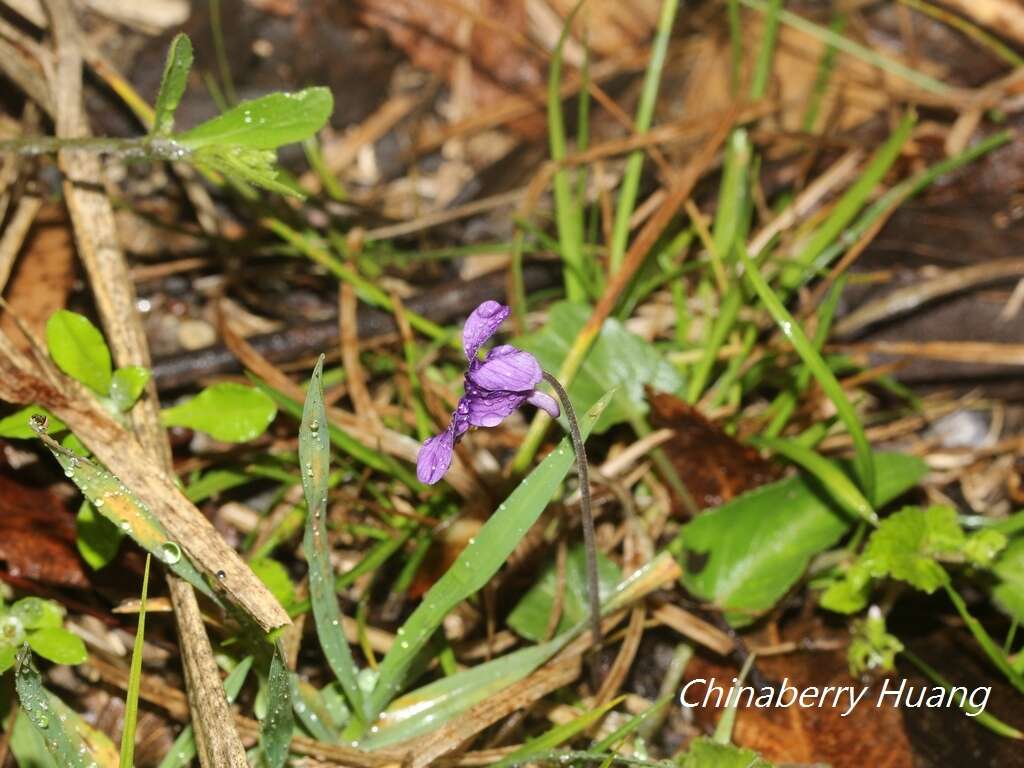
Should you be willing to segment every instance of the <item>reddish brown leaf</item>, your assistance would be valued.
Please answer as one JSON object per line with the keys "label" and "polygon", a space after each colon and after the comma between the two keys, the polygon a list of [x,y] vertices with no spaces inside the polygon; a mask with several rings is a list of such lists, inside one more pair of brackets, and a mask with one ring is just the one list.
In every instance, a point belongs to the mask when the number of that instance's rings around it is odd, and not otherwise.
{"label": "reddish brown leaf", "polygon": [[[833,650],[797,652],[773,657],[760,657],[757,663],[762,674],[777,687],[781,682],[800,691],[829,686],[853,686],[858,693],[866,684],[869,690],[847,716],[841,716],[849,708],[846,696],[835,706],[835,694],[826,695],[824,706],[746,707],[747,698],[742,698],[733,735],[736,744],[753,749],[775,764],[826,764],[838,768],[909,768],[914,764],[912,748],[905,732],[901,712],[886,701],[882,706],[876,706],[882,686],[881,680],[864,681],[853,678],[848,673],[845,649],[840,647]],[[696,658],[687,672],[687,679],[712,679],[727,692],[738,671],[726,664]],[[710,706],[693,710],[696,718],[704,729],[711,732],[725,708]],[[694,683],[686,695],[690,703],[703,699],[705,688]]]}
{"label": "reddish brown leaf", "polygon": [[13,576],[63,586],[88,587],[88,580],[75,546],[75,523],[73,515],[55,494],[45,490],[23,486],[0,473],[0,560],[6,561],[8,572]]}
{"label": "reddish brown leaf", "polygon": [[649,391],[648,398],[651,408],[651,422],[657,428],[668,428],[675,431],[675,436],[662,446],[699,509],[717,506],[745,492],[777,479],[780,473],[776,466],[762,458],[754,448],[743,445],[706,419],[698,410],[671,394]]}

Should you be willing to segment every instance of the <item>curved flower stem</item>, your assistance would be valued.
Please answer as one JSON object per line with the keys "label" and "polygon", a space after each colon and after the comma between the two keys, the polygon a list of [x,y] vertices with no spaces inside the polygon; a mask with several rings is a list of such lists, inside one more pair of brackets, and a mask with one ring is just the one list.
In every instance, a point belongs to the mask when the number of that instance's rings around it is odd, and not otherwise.
{"label": "curved flower stem", "polygon": [[543,378],[550,384],[560,401],[568,422],[569,432],[576,457],[581,503],[581,514],[586,560],[586,573],[592,638],[596,649],[602,641],[600,601],[595,530],[592,512],[587,456],[575,412],[567,392],[558,380],[551,374],[546,371],[542,371]]}

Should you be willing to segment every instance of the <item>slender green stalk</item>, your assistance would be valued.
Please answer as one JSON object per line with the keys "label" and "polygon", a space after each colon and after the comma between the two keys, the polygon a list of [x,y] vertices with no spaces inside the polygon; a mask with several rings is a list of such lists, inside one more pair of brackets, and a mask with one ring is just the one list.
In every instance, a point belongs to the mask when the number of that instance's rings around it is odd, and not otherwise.
{"label": "slender green stalk", "polygon": [[127,159],[142,159],[179,161],[186,160],[192,153],[190,149],[170,138],[148,136],[127,138],[103,137],[80,137],[70,138],[50,136],[25,136],[14,139],[0,141],[0,154],[17,154],[23,156],[34,156],[46,154],[55,154],[63,149],[87,151]]}
{"label": "slender green stalk", "polygon": [[[678,0],[663,0],[658,23],[634,123],[635,132],[641,135],[650,129],[671,34],[678,7]],[[629,231],[629,225],[635,206],[644,159],[644,150],[634,150],[628,157],[618,199],[614,220],[610,250],[609,273],[614,274],[620,268],[625,255]]]}
{"label": "slender green stalk", "polygon": [[576,459],[581,501],[581,517],[585,548],[587,585],[592,639],[595,647],[599,647],[602,641],[599,583],[596,537],[591,504],[588,463],[584,443],[571,399],[563,386],[552,374],[544,371],[543,376],[559,398],[566,417]]}

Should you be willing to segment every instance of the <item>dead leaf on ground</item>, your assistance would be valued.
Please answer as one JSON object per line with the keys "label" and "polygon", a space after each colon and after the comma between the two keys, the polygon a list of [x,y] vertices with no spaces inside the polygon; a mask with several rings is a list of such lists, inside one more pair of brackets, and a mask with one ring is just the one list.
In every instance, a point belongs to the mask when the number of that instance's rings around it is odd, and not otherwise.
{"label": "dead leaf on ground", "polygon": [[674,395],[648,390],[648,401],[651,407],[652,427],[672,429],[676,435],[662,446],[687,489],[700,509],[718,506],[745,492],[777,479],[781,474],[776,466],[761,457],[755,449],[743,445],[709,421],[695,408]]}
{"label": "dead leaf on ground", "polygon": [[63,208],[45,207],[38,215],[35,224],[27,237],[10,282],[4,292],[8,307],[0,316],[0,328],[24,351],[28,351],[28,342],[17,332],[12,315],[20,319],[36,338],[43,338],[46,322],[51,314],[65,306],[74,281],[73,254],[73,238]]}
{"label": "dead leaf on ground", "polygon": [[[753,749],[775,764],[826,764],[836,768],[911,768],[915,763],[910,743],[905,732],[900,710],[889,705],[875,706],[882,683],[878,680],[870,683],[870,690],[848,716],[841,717],[848,705],[844,701],[838,706],[751,708],[740,706],[733,737],[736,744]],[[801,691],[811,687],[854,686],[858,692],[866,683],[850,676],[844,647],[832,650],[802,651],[774,657],[760,657],[757,662],[760,672],[777,687],[782,682]],[[687,670],[687,679],[712,678],[727,691],[737,672],[736,668],[697,657]],[[693,710],[697,720],[708,733],[714,728],[725,708],[712,707]],[[689,702],[702,699],[706,688],[695,684],[687,694]]]}
{"label": "dead leaf on ground", "polygon": [[57,496],[49,491],[22,485],[0,473],[0,560],[6,561],[8,573],[12,576],[56,585],[86,588],[89,582],[75,547],[76,530],[74,517]]}

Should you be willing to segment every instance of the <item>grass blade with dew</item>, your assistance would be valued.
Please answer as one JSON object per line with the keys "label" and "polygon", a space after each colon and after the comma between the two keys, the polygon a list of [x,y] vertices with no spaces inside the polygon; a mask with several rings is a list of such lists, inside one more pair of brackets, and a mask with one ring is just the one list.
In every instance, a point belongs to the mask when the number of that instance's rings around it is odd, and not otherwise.
{"label": "grass blade with dew", "polygon": [[[363,748],[375,749],[407,740],[442,726],[484,699],[500,695],[501,691],[532,673],[588,628],[590,617],[586,617],[572,627],[548,641],[520,649],[431,682],[394,700],[377,721],[370,734],[360,742]],[[664,551],[647,564],[618,583],[602,604],[600,613],[605,616],[638,600],[676,579],[680,571],[671,555]]]}
{"label": "grass blade with dew", "polygon": [[94,763],[85,745],[78,736],[65,728],[64,723],[55,711],[51,703],[51,695],[43,686],[40,674],[34,665],[29,647],[26,643],[18,653],[15,671],[15,687],[22,708],[35,729],[43,739],[50,754],[61,768],[83,768]]}
{"label": "grass blade with dew", "polygon": [[[194,734],[191,724],[186,724],[157,768],[187,768],[193,764],[197,755],[197,751]],[[225,677],[223,685],[228,702],[233,703],[240,692],[253,663],[253,657],[247,656]]]}
{"label": "grass blade with dew", "polygon": [[299,453],[303,485],[307,506],[307,522],[303,542],[303,550],[309,566],[309,580],[310,596],[318,638],[328,663],[358,716],[363,712],[363,697],[357,681],[358,672],[342,628],[330,556],[326,524],[327,494],[330,457],[330,441],[327,436],[328,424],[323,398],[323,354],[314,370],[306,396],[299,433]]}
{"label": "grass blade with dew", "polygon": [[[383,710],[406,681],[406,675],[421,651],[454,607],[481,589],[501,567],[522,538],[544,510],[572,466],[575,459],[570,440],[565,437],[558,446],[513,492],[495,511],[456,561],[430,589],[414,612],[399,629],[396,641],[380,664],[379,677],[369,702],[367,717],[371,721]],[[610,392],[586,413],[580,424],[582,436],[586,438],[611,396]]]}
{"label": "grass blade with dew", "polygon": [[145,627],[146,607],[151,559],[151,555],[147,555],[144,572],[138,617],[137,630],[133,648],[125,700],[125,708],[119,762],[120,768],[134,768],[134,752],[141,678]]}
{"label": "grass blade with dew", "polygon": [[741,244],[738,251],[745,270],[744,275],[756,292],[767,310],[834,405],[840,418],[844,423],[853,441],[855,450],[855,465],[865,496],[870,500],[875,499],[875,475],[870,446],[860,420],[835,376],[808,339],[799,325],[767,283]]}
{"label": "grass blade with dew", "polygon": [[144,504],[117,478],[92,460],[77,454],[58,443],[46,434],[44,425],[34,422],[38,437],[50,451],[64,470],[66,476],[71,479],[94,508],[132,538],[136,543],[163,563],[175,574],[212,599],[218,600],[200,572],[184,553],[182,547],[173,541],[162,525]]}
{"label": "grass blade with dew", "polygon": [[[553,180],[556,220],[559,242],[559,250],[564,266],[563,270],[567,297],[569,301],[582,302],[587,300],[585,265],[582,251],[583,241],[582,209],[572,190],[570,172],[567,168],[559,167],[555,172]],[[552,162],[560,165],[567,155],[566,131],[560,93],[562,76],[563,50],[569,35],[574,18],[586,0],[578,0],[566,19],[551,59],[548,82],[547,102],[549,147]]]}
{"label": "grass blade with dew", "polygon": [[[344,430],[334,424],[326,423],[326,427],[331,443],[340,450],[369,467],[383,473],[391,475],[400,481],[414,488],[421,487],[414,473],[398,461],[388,455],[380,453],[358,441]],[[284,394],[257,377],[249,376],[256,386],[270,396],[281,410],[296,418],[301,419],[303,408],[297,401]]]}
{"label": "grass blade with dew", "polygon": [[267,768],[283,768],[288,755],[288,749],[292,736],[294,722],[292,708],[291,685],[291,675],[285,662],[281,645],[276,642],[271,659],[267,682],[267,713],[261,725],[260,738],[260,745]]}
{"label": "grass blade with dew", "polygon": [[578,717],[566,723],[556,725],[541,736],[529,740],[521,747],[493,765],[493,768],[508,768],[546,753],[590,727],[601,719],[608,712],[624,700],[624,696],[620,696],[597,708],[585,712]]}
{"label": "grass blade with dew", "polygon": [[[640,97],[634,122],[634,134],[639,135],[646,133],[651,126],[662,74],[673,27],[679,4],[678,0],[663,0]],[[634,211],[645,154],[644,150],[638,148],[629,154],[620,187],[614,218],[609,257],[609,272],[614,273],[620,268],[625,254],[630,229],[629,224]]]}

